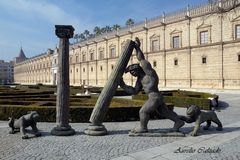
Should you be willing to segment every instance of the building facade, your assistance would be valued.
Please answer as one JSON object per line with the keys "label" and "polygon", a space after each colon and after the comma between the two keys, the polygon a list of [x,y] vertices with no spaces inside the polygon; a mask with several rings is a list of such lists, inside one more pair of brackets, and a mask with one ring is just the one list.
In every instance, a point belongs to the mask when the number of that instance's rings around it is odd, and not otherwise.
{"label": "building facade", "polygon": [[[130,39],[134,40],[137,36],[141,42],[141,48],[144,53],[146,58],[152,65],[159,77],[159,87],[196,88],[236,89],[240,89],[240,0],[224,0],[214,3],[204,4],[179,11],[173,13],[165,14],[159,17],[143,21],[138,23],[133,26],[123,28],[70,46],[70,85],[79,85],[104,86],[113,69],[126,41]],[[49,50],[48,52],[15,64],[15,83],[35,84],[37,83],[50,84],[57,84],[57,48],[55,51]],[[135,85],[135,79],[129,74],[125,74],[123,79],[130,85]],[[138,62],[134,52],[129,63],[130,64]]]}
{"label": "building facade", "polygon": [[7,62],[3,61],[5,60],[0,60],[0,83],[1,85],[6,84],[12,84],[14,81],[14,63],[13,61]]}

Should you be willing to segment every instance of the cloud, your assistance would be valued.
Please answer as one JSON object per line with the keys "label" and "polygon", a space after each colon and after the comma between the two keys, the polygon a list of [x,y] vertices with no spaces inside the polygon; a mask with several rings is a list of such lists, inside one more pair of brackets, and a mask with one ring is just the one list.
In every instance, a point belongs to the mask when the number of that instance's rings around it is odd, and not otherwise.
{"label": "cloud", "polygon": [[5,10],[12,11],[12,14],[16,14],[20,16],[31,17],[32,19],[36,19],[36,18],[44,20],[52,24],[71,24],[78,27],[80,26],[80,22],[79,22],[78,18],[68,13],[64,10],[58,6],[54,4],[48,2],[40,1],[19,0],[10,1],[8,0],[2,0],[1,2],[0,0],[0,5],[2,8],[3,6]]}

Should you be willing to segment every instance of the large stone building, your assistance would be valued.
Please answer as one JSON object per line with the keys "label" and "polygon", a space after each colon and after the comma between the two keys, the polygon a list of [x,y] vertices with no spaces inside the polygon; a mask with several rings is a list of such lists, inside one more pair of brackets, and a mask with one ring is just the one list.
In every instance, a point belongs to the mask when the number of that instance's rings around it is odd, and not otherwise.
{"label": "large stone building", "polygon": [[14,63],[13,61],[7,62],[3,61],[5,60],[0,60],[0,84],[10,84],[14,82]]}
{"label": "large stone building", "polygon": [[[133,39],[138,36],[142,43],[141,47],[145,55],[159,75],[159,87],[197,88],[211,88],[240,89],[240,10],[239,6],[240,0],[222,0],[215,3],[210,3],[184,9],[173,13],[165,14],[161,16],[138,23],[133,26],[123,28],[117,31],[114,31],[70,46],[70,81],[71,85],[80,85],[103,86],[107,80],[127,39]],[[49,50],[48,52],[26,60],[15,65],[15,83],[36,84],[34,83],[56,84],[57,64],[57,48],[55,51]],[[127,83],[133,85],[135,84],[135,79],[127,73],[124,78]],[[135,53],[128,64],[137,63]]]}

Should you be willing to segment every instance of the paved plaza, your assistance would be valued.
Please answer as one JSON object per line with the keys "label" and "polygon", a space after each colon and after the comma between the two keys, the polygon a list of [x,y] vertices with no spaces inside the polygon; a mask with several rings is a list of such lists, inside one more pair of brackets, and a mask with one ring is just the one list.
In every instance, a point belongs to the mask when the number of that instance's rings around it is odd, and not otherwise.
{"label": "paved plaza", "polygon": [[[9,130],[7,125],[7,121],[0,121],[0,159],[7,160],[11,160],[15,159],[20,160],[30,159],[63,160],[67,159],[74,160],[106,160],[110,159],[121,160],[162,160],[185,159],[191,160],[194,159],[200,160],[211,159],[221,160],[229,159],[234,160],[240,159],[240,92],[236,91],[215,91],[209,90],[209,92],[213,92],[219,95],[220,104],[219,111],[216,112],[219,118],[223,124],[224,130],[219,132],[215,130],[216,125],[212,126],[209,131],[201,131],[199,137],[192,137],[188,135],[185,137],[129,137],[128,134],[129,130],[137,126],[139,122],[118,122],[104,123],[109,132],[108,135],[99,137],[93,136],[86,136],[83,132],[89,124],[87,123],[74,123],[70,125],[77,131],[76,135],[67,137],[59,137],[50,135],[51,128],[55,127],[55,123],[38,123],[38,128],[40,129],[43,136],[38,138],[32,137],[26,140],[22,140],[20,134],[8,134]],[[171,128],[174,124],[169,120],[152,120],[149,124],[149,129],[164,129]],[[187,124],[180,130],[187,134],[193,129],[193,124]],[[181,108],[175,108],[175,111],[179,114],[185,114],[185,109]]]}

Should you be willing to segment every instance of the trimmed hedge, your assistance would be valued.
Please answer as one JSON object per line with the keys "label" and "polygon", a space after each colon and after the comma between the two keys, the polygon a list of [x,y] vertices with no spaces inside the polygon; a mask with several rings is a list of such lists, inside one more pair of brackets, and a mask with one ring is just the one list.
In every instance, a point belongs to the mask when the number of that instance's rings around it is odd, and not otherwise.
{"label": "trimmed hedge", "polygon": [[[192,104],[198,105],[201,109],[207,110],[211,110],[211,106],[212,107],[209,99],[207,98],[211,97],[215,98],[218,104],[218,96],[213,94],[199,92],[195,92],[185,91],[175,90],[177,91],[163,91],[161,92],[163,96],[165,104],[166,103],[171,103],[178,107],[186,107]],[[148,98],[148,96],[146,94],[142,93],[141,94],[135,95],[133,97],[134,100],[147,100]]]}
{"label": "trimmed hedge", "polygon": [[[29,111],[35,110],[36,111],[40,114],[40,121],[47,122],[55,122],[56,120],[56,107],[54,106],[29,106],[9,105],[3,105],[5,106],[0,106],[0,119],[3,120],[8,120],[8,119],[11,115],[15,118],[18,118],[25,114]],[[123,104],[120,99],[114,99],[114,100],[110,105],[110,107],[107,113],[104,121],[130,121],[139,120],[139,111],[144,101],[136,101],[131,104],[134,104],[134,106],[126,106],[127,101],[126,100]],[[86,104],[88,103],[84,103],[83,106],[70,106],[69,117],[70,122],[88,122],[91,114],[94,107],[92,103]],[[165,118],[160,116],[157,112],[155,112],[151,114],[150,118],[153,119],[160,119]],[[122,107],[119,107],[121,103]]]}
{"label": "trimmed hedge", "polygon": [[[56,95],[53,93],[56,92],[56,86],[51,86],[37,85],[37,87],[27,86],[20,86],[20,85],[16,88],[0,87],[0,106],[0,120],[7,120],[9,116],[13,113],[15,118],[18,118],[22,115],[26,114],[28,111],[35,110],[41,115],[41,121],[54,122],[56,115]],[[133,96],[133,100],[113,98],[111,102],[109,110],[105,118],[105,121],[120,121],[139,120],[139,109],[145,102],[148,98],[146,94],[139,94]],[[173,106],[185,107],[191,104],[195,104],[201,107],[201,109],[211,109],[210,100],[206,99],[209,97],[213,97],[217,99],[218,97],[217,95],[213,95],[206,93],[183,91],[177,90],[175,91],[167,91],[161,92],[167,105],[169,109],[173,109]],[[70,122],[88,122],[89,118],[94,107],[96,103],[98,97],[94,96],[88,97],[75,96],[75,93],[79,93],[79,90],[83,91],[86,90],[82,87],[71,87],[70,106],[70,111],[69,116]],[[122,96],[128,95],[121,89],[118,89],[115,95]],[[89,92],[96,92],[100,93],[102,88],[89,88]],[[161,118],[155,111],[151,116],[152,119]]]}
{"label": "trimmed hedge", "polygon": [[[31,110],[37,111],[40,115],[40,121],[45,122],[55,122],[56,120],[56,111],[55,107],[43,107],[45,106],[37,107],[31,107],[11,106],[7,106],[5,107],[1,106],[0,109],[0,114],[1,120],[8,120],[8,117],[12,115],[14,118],[18,118],[25,114],[29,111],[33,111]],[[140,107],[125,107],[123,108],[109,108],[109,109],[106,116],[104,121],[124,121],[139,120],[139,111]],[[69,117],[69,121],[72,122],[89,122],[89,119],[93,109],[92,107],[90,108],[72,107],[70,108]],[[154,115],[150,118],[155,118],[158,116]]]}
{"label": "trimmed hedge", "polygon": [[[12,105],[31,106],[56,106],[56,97],[52,98],[45,97],[41,98],[29,98],[24,96],[22,97],[21,95],[13,99],[0,99],[0,106],[4,106],[6,105],[10,106]],[[114,108],[131,107],[142,106],[144,102],[145,101],[139,100],[132,100],[116,98],[113,98],[110,104],[111,107]],[[98,97],[86,98],[79,97],[77,98],[70,98],[70,106],[77,106],[82,107],[91,106],[92,108],[95,106]],[[36,96],[35,94],[33,97]],[[21,97],[23,98],[18,98]]]}

